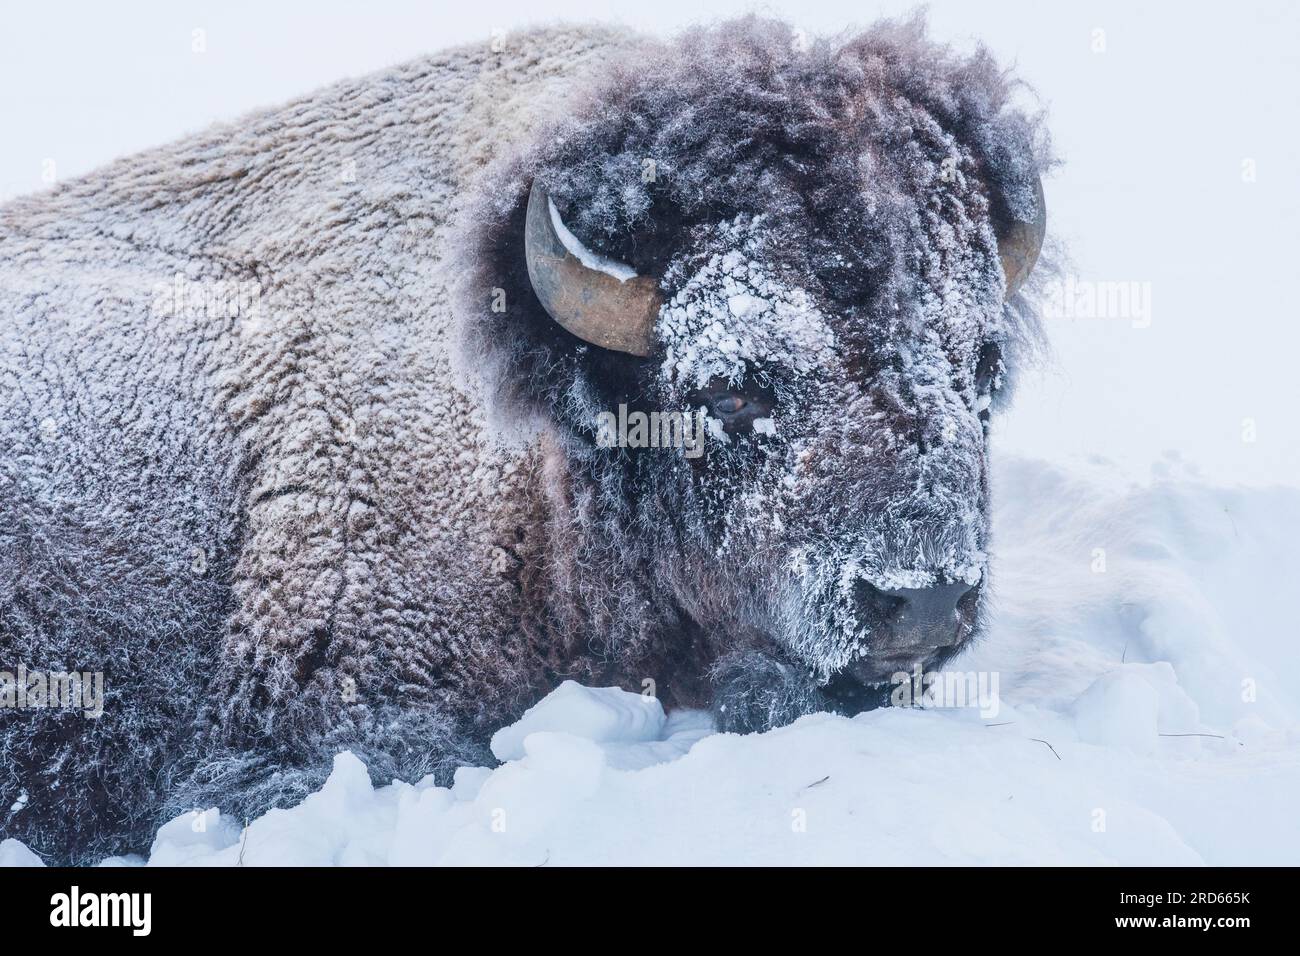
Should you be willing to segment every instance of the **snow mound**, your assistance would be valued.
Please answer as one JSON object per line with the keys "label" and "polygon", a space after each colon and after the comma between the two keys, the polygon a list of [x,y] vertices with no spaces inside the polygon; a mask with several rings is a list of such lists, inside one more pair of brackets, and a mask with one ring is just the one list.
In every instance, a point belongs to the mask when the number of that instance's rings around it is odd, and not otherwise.
{"label": "snow mound", "polygon": [[19,841],[12,839],[5,839],[0,842],[0,867],[37,867],[43,865],[43,861],[33,852]]}
{"label": "snow mound", "polygon": [[[996,677],[998,705],[882,709],[850,719],[818,714],[763,735],[713,734],[707,714],[665,713],[657,700],[614,688],[587,688],[567,681],[491,741],[501,767],[461,769],[448,789],[425,780],[374,787],[357,757],[339,753],[326,785],[292,809],[272,811],[244,826],[214,809],[179,816],[160,829],[147,859],[117,858],[110,865],[745,864],[1297,864],[1300,854],[1293,804],[1300,789],[1300,666],[1291,648],[1291,589],[1300,568],[1292,543],[1300,529],[1300,490],[1211,488],[1166,461],[1146,484],[1127,484],[1102,462],[1071,471],[1015,459],[996,471],[995,605],[989,635],[950,670]],[[11,839],[0,844],[0,865],[40,862]]]}
{"label": "snow mound", "polygon": [[519,721],[498,731],[491,740],[492,753],[501,761],[520,759],[526,754],[528,735],[550,731],[565,731],[595,742],[638,743],[659,740],[666,720],[662,706],[656,698],[629,693],[619,688],[586,688],[572,681],[566,681],[543,700],[527,711]]}

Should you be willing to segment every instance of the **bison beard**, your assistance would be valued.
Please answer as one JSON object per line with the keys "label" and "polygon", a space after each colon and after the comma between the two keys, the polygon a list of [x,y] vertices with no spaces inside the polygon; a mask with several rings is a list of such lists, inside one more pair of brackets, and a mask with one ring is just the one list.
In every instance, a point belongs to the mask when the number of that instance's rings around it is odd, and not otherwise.
{"label": "bison beard", "polygon": [[[64,862],[140,849],[165,817],[215,805],[244,818],[299,799],[322,782],[335,751],[351,747],[380,782],[491,761],[485,740],[564,677],[640,690],[649,679],[667,706],[712,707],[724,729],[764,729],[822,707],[853,711],[881,701],[874,682],[901,660],[934,666],[973,638],[985,585],[987,540],[986,421],[1038,333],[1024,295],[1007,298],[997,236],[1038,216],[1036,181],[1047,160],[1035,124],[1008,106],[1011,84],[982,51],[965,59],[925,39],[921,23],[881,24],[854,38],[803,48],[783,24],[750,18],[668,44],[593,29],[536,31],[510,38],[501,52],[461,49],[353,82],[138,157],[0,210],[0,669],[104,671],[105,713],[98,721],[55,710],[0,713],[0,832]],[[576,241],[655,280],[663,302],[648,357],[586,343],[551,318],[529,280],[523,232],[532,185],[544,186]],[[698,461],[671,449],[600,447],[597,415],[623,405],[646,412],[704,405],[716,422]],[[158,288],[226,284],[260,293],[214,309],[210,297],[158,308]],[[928,612],[926,601],[942,591],[953,603]]]}

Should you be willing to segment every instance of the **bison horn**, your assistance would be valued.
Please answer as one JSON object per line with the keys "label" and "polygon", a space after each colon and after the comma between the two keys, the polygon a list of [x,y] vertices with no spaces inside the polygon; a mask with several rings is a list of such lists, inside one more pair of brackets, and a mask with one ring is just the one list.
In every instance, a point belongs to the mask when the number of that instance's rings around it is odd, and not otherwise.
{"label": "bison horn", "polygon": [[654,329],[662,300],[655,279],[637,276],[629,267],[607,260],[583,248],[580,242],[569,234],[543,187],[534,181],[527,206],[525,232],[525,251],[528,273],[534,291],[545,310],[560,326],[584,341],[597,346],[647,358],[656,352]]}
{"label": "bison horn", "polygon": [[1006,297],[1010,298],[1020,288],[1034,267],[1044,241],[1046,223],[1045,200],[1040,177],[1035,176],[1034,183],[1036,209],[1033,222],[1025,222],[1008,218],[995,226],[999,256],[1005,277]]}

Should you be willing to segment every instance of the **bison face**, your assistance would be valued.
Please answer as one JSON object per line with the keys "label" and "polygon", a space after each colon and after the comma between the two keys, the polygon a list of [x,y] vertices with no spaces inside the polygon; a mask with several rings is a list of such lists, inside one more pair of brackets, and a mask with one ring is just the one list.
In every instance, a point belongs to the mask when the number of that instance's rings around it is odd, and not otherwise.
{"label": "bison face", "polygon": [[[634,377],[641,394],[633,407],[698,414],[707,427],[703,455],[693,464],[685,446],[638,452],[638,443],[607,451],[674,512],[657,520],[683,526],[714,572],[701,577],[715,593],[721,587],[756,627],[825,680],[843,671],[862,684],[884,682],[896,671],[948,656],[974,632],[986,565],[987,497],[985,439],[989,410],[1001,368],[996,330],[1006,291],[988,221],[967,222],[963,233],[935,220],[936,234],[922,233],[915,274],[904,273],[888,292],[839,278],[855,247],[818,254],[813,221],[744,212],[727,221],[697,227],[668,264],[649,304],[645,350],[654,364]],[[532,248],[534,283],[544,304],[566,325],[585,318],[584,334],[597,339],[601,300],[633,280],[634,271],[579,243],[547,198],[543,225],[565,234],[563,257]],[[931,260],[924,247],[943,238],[956,243],[961,255]],[[617,331],[639,303],[613,299],[610,313]],[[573,275],[557,276],[564,256],[582,266]],[[546,295],[548,278],[570,285]]]}
{"label": "bison face", "polygon": [[[976,630],[986,576],[988,531],[987,428],[1027,314],[1015,293],[1037,256],[1045,220],[1030,125],[1003,107],[1006,79],[984,60],[956,61],[911,32],[867,34],[844,47],[799,51],[768,25],[752,24],[697,41],[726,45],[727,56],[668,54],[620,77],[590,114],[545,137],[546,146],[499,182],[524,182],[487,248],[508,252],[495,276],[513,275],[529,314],[491,326],[512,342],[503,371],[519,399],[560,425],[577,468],[594,484],[603,527],[617,527],[652,567],[668,601],[703,627],[731,627],[837,688],[873,686],[916,664],[937,665],[968,641]],[[707,422],[702,455],[685,448],[603,446],[597,421],[621,408],[643,412],[696,412]]]}
{"label": "bison face", "polygon": [[664,403],[704,409],[710,426],[703,462],[693,475],[717,560],[735,564],[736,587],[754,593],[766,626],[789,654],[826,678],[845,671],[864,684],[886,680],[896,671],[949,654],[973,633],[987,561],[986,426],[999,363],[995,332],[1004,294],[994,247],[977,227],[961,239],[967,249],[960,276],[927,276],[925,264],[893,293],[836,295],[834,279],[849,249],[819,259],[806,252],[815,224],[760,215],[739,218],[701,231],[693,248],[669,269],[657,334],[664,351],[654,384]]}

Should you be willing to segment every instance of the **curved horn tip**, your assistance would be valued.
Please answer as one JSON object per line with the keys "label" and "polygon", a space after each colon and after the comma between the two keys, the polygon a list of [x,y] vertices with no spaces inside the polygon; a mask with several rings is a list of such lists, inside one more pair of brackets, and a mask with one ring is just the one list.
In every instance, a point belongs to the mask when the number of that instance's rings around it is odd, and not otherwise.
{"label": "curved horn tip", "polygon": [[657,347],[654,331],[662,300],[656,281],[648,277],[636,276],[625,280],[585,264],[567,248],[552,222],[552,206],[543,186],[534,179],[527,206],[525,229],[525,255],[530,281],[541,305],[562,328],[592,345],[645,358],[655,355]]}

